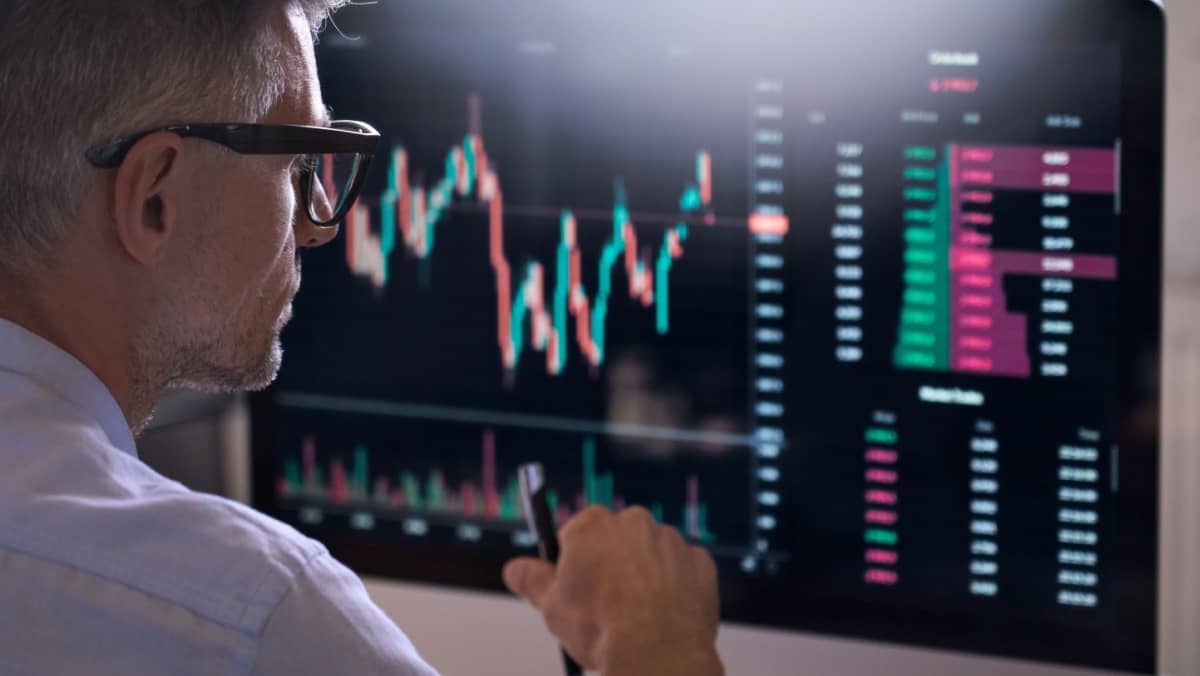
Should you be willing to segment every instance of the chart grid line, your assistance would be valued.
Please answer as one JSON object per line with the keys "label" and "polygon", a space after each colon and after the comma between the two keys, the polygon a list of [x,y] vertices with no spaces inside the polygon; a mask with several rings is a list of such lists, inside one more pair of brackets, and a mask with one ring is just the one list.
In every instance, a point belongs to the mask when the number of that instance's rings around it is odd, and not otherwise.
{"label": "chart grid line", "polygon": [[645,439],[650,440],[751,448],[757,445],[753,435],[703,432],[630,423],[606,422],[578,419],[442,406],[351,397],[344,397],[295,392],[280,392],[276,401],[282,407],[454,422],[506,427],[515,427]]}

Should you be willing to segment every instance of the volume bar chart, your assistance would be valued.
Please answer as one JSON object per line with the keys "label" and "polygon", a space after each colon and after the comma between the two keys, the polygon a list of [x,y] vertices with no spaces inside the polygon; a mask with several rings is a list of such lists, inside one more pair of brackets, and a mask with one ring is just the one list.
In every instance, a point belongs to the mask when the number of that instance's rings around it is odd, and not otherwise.
{"label": "volume bar chart", "polygon": [[310,499],[335,504],[350,504],[477,516],[515,522],[520,521],[519,488],[515,475],[509,478],[503,491],[498,490],[495,460],[495,436],[489,432],[484,434],[482,442],[481,485],[465,481],[457,487],[449,487],[441,470],[433,469],[424,480],[409,471],[398,472],[394,480],[379,473],[372,478],[369,468],[370,452],[366,446],[355,446],[349,471],[340,457],[330,459],[328,471],[323,471],[316,461],[317,445],[312,437],[305,438],[299,463],[294,459],[285,462],[285,475],[279,479],[278,490],[281,497]]}
{"label": "volume bar chart", "polygon": [[[312,436],[304,437],[299,458],[284,461],[284,474],[276,480],[279,498],[309,504],[320,504],[370,510],[377,513],[392,511],[408,514],[439,515],[461,520],[485,520],[502,529],[516,529],[524,526],[518,478],[514,471],[502,480],[497,470],[497,443],[495,433],[489,429],[482,433],[478,479],[451,483],[444,469],[435,467],[423,475],[406,469],[390,474],[371,471],[371,450],[365,445],[353,446],[348,467],[345,458],[333,455],[324,470],[317,461],[317,443]],[[548,501],[560,525],[587,507],[597,505],[618,511],[634,503],[617,493],[614,473],[597,470],[597,447],[595,439],[588,437],[583,440],[580,456],[580,490],[571,500],[553,490],[548,493]],[[686,476],[680,491],[681,505],[670,513],[661,501],[644,505],[661,524],[669,521],[691,540],[710,544],[717,542],[708,525],[708,505],[701,500],[699,476],[692,474]]]}
{"label": "volume bar chart", "polygon": [[894,362],[897,368],[945,371],[1022,378],[1032,377],[1031,359],[1028,348],[1029,316],[1012,310],[1005,289],[1005,278],[1016,276],[1057,279],[1116,280],[1116,256],[1045,250],[997,248],[994,243],[1010,229],[1028,228],[1029,223],[1009,219],[994,204],[1008,193],[1041,193],[1046,205],[1069,205],[1073,194],[1116,196],[1116,155],[1114,150],[986,146],[947,144],[941,148],[914,146],[905,149],[905,259],[903,301]]}

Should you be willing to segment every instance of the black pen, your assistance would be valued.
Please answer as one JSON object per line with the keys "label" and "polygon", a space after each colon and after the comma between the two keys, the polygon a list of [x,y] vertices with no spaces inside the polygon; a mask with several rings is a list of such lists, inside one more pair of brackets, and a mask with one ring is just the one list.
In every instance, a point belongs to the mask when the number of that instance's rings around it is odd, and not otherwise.
{"label": "black pen", "polygon": [[[556,529],[555,518],[548,501],[543,466],[539,463],[528,463],[518,467],[518,476],[525,519],[529,529],[536,537],[541,558],[553,564],[557,563],[560,552]],[[564,668],[567,676],[582,676],[583,671],[578,663],[563,649]]]}

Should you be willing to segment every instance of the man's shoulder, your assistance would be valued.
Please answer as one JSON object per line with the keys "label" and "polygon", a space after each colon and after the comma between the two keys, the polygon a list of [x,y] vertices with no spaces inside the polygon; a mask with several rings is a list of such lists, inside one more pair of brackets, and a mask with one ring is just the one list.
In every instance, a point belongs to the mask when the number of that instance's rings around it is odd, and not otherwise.
{"label": "man's shoulder", "polygon": [[7,517],[0,515],[0,546],[116,582],[190,610],[207,619],[253,635],[259,632],[294,582],[316,558],[329,555],[323,546],[280,522],[231,500],[190,490],[151,471],[134,458],[108,456],[123,469],[89,490],[68,483],[58,491],[50,485],[25,497],[3,496]]}

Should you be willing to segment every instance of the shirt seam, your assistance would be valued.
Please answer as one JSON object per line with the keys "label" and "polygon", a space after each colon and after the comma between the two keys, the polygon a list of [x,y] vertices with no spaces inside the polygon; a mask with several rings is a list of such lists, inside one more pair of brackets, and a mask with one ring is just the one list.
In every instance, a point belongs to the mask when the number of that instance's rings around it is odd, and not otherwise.
{"label": "shirt seam", "polygon": [[[287,588],[271,606],[265,615],[265,620],[256,635],[260,636],[283,600],[287,597],[295,586],[296,580],[300,575],[305,575],[315,559],[326,553],[319,550],[311,550],[307,557],[302,559],[288,582]],[[267,569],[255,584],[253,596],[258,596],[275,575],[275,571]],[[247,606],[242,615],[242,620],[245,621],[245,614],[249,612],[251,607]]]}
{"label": "shirt seam", "polygon": [[[295,575],[289,580],[287,589],[272,606],[267,614],[264,622],[254,641],[252,658],[248,665],[247,676],[252,676],[257,670],[258,660],[261,653],[261,649],[267,629],[282,605],[291,595],[298,586],[298,581],[301,576],[307,576],[312,565],[318,557],[327,556],[327,552],[317,550],[311,554],[298,568]],[[268,577],[265,575],[261,583],[265,585]]]}

